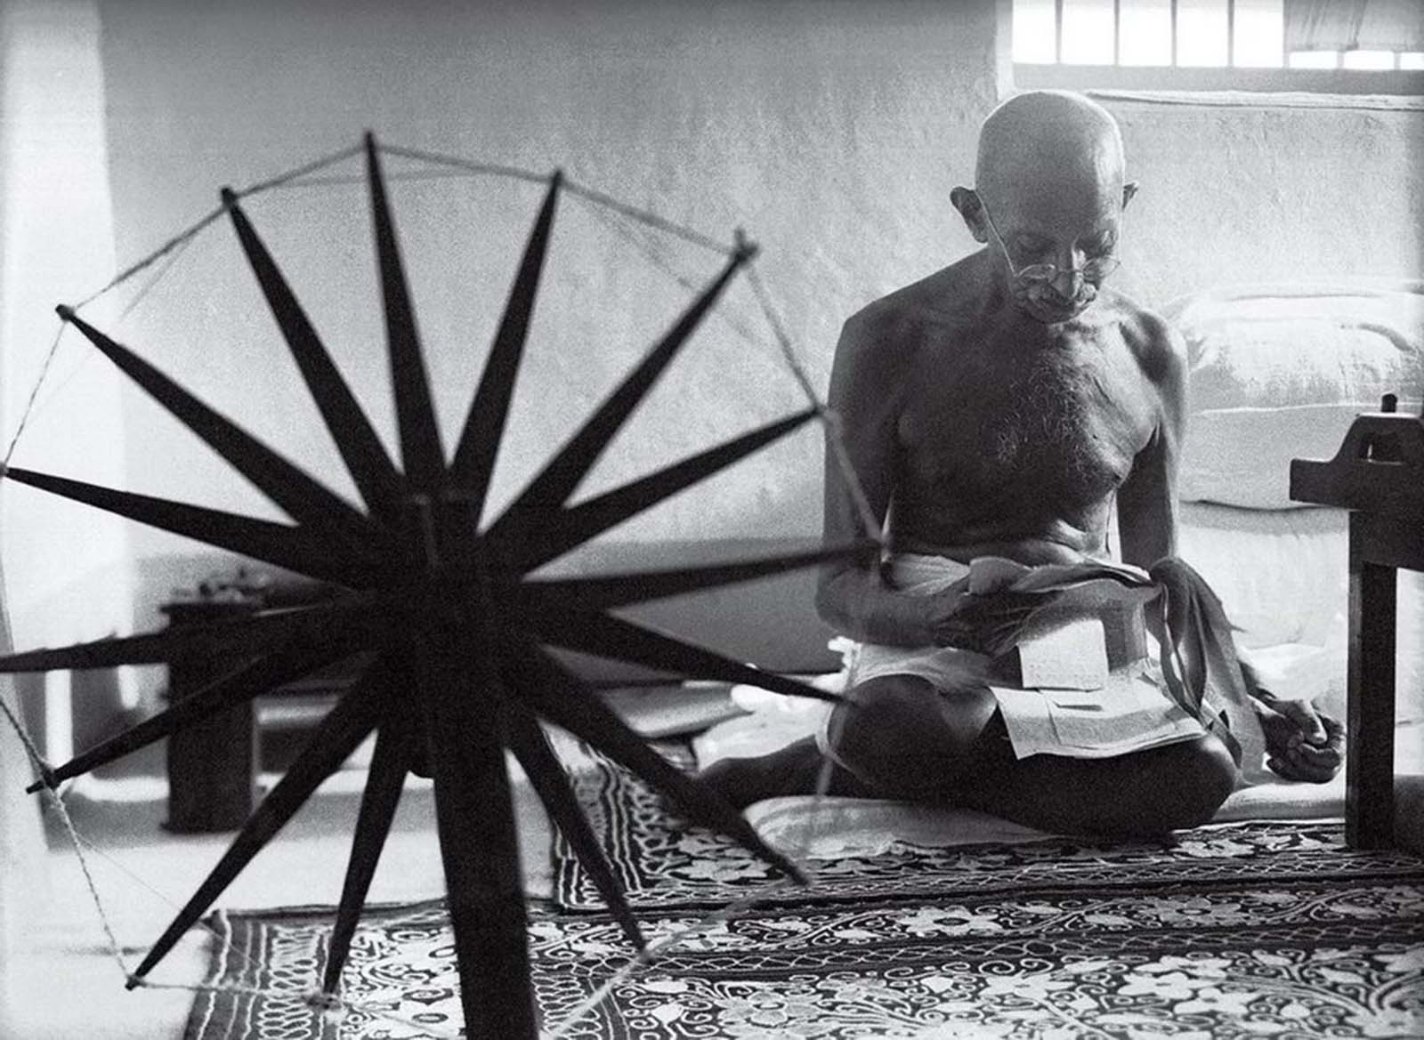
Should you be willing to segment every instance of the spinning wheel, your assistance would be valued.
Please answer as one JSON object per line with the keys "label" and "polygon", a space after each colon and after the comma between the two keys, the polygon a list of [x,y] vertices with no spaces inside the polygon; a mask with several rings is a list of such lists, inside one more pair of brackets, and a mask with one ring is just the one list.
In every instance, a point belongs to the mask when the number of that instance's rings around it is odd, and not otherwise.
{"label": "spinning wheel", "polygon": [[75,777],[271,689],[366,649],[378,650],[373,662],[326,716],[307,746],[128,980],[130,989],[142,980],[327,777],[374,731],[376,739],[322,984],[334,993],[408,771],[433,777],[438,831],[468,1037],[536,1037],[515,824],[505,767],[505,748],[515,753],[554,821],[582,860],[629,939],[642,948],[640,929],[540,727],[540,718],[562,727],[616,759],[669,796],[695,821],[718,828],[792,876],[798,873],[715,794],[667,764],[548,652],[549,646],[588,652],[680,674],[756,685],[793,695],[828,697],[812,687],[750,667],[609,613],[619,606],[878,550],[875,541],[710,566],[570,579],[530,578],[534,569],[800,427],[818,413],[811,407],[578,504],[569,499],[602,452],[755,250],[745,241],[626,378],[498,517],[481,530],[481,517],[539,285],[563,178],[551,175],[466,422],[448,461],[441,444],[377,146],[368,134],[365,151],[399,435],[400,467],[390,458],[232,191],[222,201],[256,277],[366,508],[360,511],[66,307],[59,313],[127,375],[285,511],[295,523],[276,523],[11,467],[10,479],[340,586],[343,591],[321,604],[0,658],[0,671],[14,672],[162,663],[183,652],[239,648],[250,662],[174,706],[46,773],[31,791]]}

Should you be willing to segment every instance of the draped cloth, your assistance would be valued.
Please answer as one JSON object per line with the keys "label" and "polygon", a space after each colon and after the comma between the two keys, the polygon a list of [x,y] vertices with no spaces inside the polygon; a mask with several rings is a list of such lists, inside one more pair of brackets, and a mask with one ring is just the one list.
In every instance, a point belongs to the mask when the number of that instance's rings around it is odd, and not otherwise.
{"label": "draped cloth", "polygon": [[[1249,696],[1230,624],[1220,602],[1203,578],[1185,562],[1171,557],[1158,562],[1148,572],[1104,561],[1031,567],[1000,559],[977,560],[973,568],[942,557],[899,553],[890,560],[890,581],[910,595],[930,595],[959,585],[976,595],[1012,594],[1042,599],[1041,605],[1028,607],[979,635],[982,653],[951,647],[903,647],[863,644],[856,655],[852,679],[856,684],[887,675],[917,675],[946,690],[987,678],[992,657],[1006,653],[1045,616],[1077,612],[1093,617],[1124,606],[1145,611],[1161,636],[1156,657],[1163,694],[1227,745],[1240,764],[1244,782],[1253,783],[1265,778],[1265,740]],[[830,734],[821,734],[822,749],[829,751]]]}
{"label": "draped cloth", "polygon": [[1340,51],[1359,49],[1401,51],[1424,51],[1424,4],[1417,0],[1284,0],[1285,48],[1286,52],[1319,50]]}

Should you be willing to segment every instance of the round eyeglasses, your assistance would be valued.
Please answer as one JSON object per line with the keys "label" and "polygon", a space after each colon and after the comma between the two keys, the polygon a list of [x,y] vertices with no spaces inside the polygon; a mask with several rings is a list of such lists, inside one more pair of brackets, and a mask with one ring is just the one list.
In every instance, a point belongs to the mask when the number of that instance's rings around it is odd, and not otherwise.
{"label": "round eyeglasses", "polygon": [[[1049,283],[1057,278],[1060,268],[1054,263],[1034,263],[1021,268],[1016,267],[986,205],[981,198],[980,205],[990,229],[1008,264],[1012,277],[1030,282]],[[1082,266],[1068,270],[1069,276],[1080,276],[1087,282],[1098,283],[1119,268],[1121,261],[1115,256],[1087,258]]]}

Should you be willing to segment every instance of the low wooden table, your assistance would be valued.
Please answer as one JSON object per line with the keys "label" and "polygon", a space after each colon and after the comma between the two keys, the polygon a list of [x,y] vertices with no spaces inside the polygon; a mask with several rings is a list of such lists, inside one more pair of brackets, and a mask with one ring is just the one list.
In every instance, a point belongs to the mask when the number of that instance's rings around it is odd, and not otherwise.
{"label": "low wooden table", "polygon": [[1400,568],[1424,571],[1424,418],[1397,413],[1395,395],[1386,395],[1380,412],[1357,417],[1336,455],[1331,461],[1292,460],[1289,493],[1293,500],[1349,509],[1349,574],[1346,783],[1346,839],[1354,848],[1385,848],[1395,846],[1395,740],[1396,572]]}
{"label": "low wooden table", "polygon": [[[262,705],[254,698],[167,737],[168,815],[165,828],[180,833],[238,830],[247,820],[257,802],[257,778],[262,756],[262,730],[275,728],[263,722]],[[241,576],[214,593],[198,592],[176,598],[160,607],[172,626],[228,620],[270,607],[302,602],[304,584],[274,591],[244,584]],[[170,703],[182,701],[246,662],[240,650],[224,654],[202,652],[180,655],[169,663],[167,697]],[[359,671],[342,663],[266,692],[261,700],[291,707],[333,703]]]}

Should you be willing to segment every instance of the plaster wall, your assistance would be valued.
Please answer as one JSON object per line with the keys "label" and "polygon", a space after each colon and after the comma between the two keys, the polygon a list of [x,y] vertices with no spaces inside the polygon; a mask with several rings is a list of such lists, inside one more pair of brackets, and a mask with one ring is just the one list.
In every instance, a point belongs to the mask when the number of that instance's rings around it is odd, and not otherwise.
{"label": "plaster wall", "polygon": [[[15,0],[0,9],[0,63],[5,71],[0,99],[0,411],[1,454],[14,446],[12,465],[62,473],[80,469],[99,482],[111,484],[124,480],[123,423],[117,383],[99,366],[81,364],[82,355],[69,335],[51,354],[58,326],[54,304],[79,299],[114,273],[112,210],[105,156],[103,75],[98,58],[99,24],[95,5],[85,0]],[[8,481],[0,489],[0,541],[5,573],[4,596],[17,646],[27,647],[96,638],[129,624],[128,553],[125,528],[118,520],[87,516],[82,530],[68,528],[77,511],[57,498]],[[45,392],[30,400],[36,381],[48,364]],[[63,383],[65,407],[54,408],[50,392]],[[97,322],[112,316],[103,302],[92,310]]]}
{"label": "plaster wall", "polygon": [[[242,186],[351,143],[368,127],[388,142],[548,171],[560,164],[572,178],[722,239],[742,225],[765,247],[760,263],[816,386],[824,386],[840,321],[866,302],[975,248],[947,203],[951,186],[971,182],[976,127],[1005,90],[1006,5],[995,0],[677,4],[408,5],[250,4],[240,7],[131,0],[101,4],[117,254],[129,262],[212,209],[219,184]],[[1149,305],[1220,284],[1335,276],[1419,276],[1420,112],[1289,106],[1267,97],[1254,104],[1165,105],[1112,99],[1142,192],[1130,211],[1119,283]],[[491,503],[507,498],[616,381],[689,296],[586,208],[566,198]],[[122,324],[123,338],[336,485],[349,489],[226,226],[203,234]],[[393,195],[447,443],[456,435],[540,191],[536,186],[467,181],[395,181]],[[394,441],[364,197],[356,184],[254,196],[247,206],[390,445]],[[628,478],[800,406],[802,400],[773,351],[710,321],[591,481],[589,491]],[[666,540],[811,534],[819,522],[820,442],[811,428],[613,534],[620,539]],[[151,403],[129,392],[124,405],[128,486],[267,516],[262,500]],[[716,271],[717,257],[653,235],[659,259],[695,287]],[[133,534],[136,554],[149,559],[195,547],[141,529]],[[751,322],[756,308],[738,287],[726,310]],[[359,181],[357,162],[329,171]]]}
{"label": "plaster wall", "polygon": [[[573,179],[723,240],[741,226],[764,247],[760,267],[817,387],[824,387],[839,323],[859,306],[973,245],[946,201],[950,188],[971,176],[975,128],[998,98],[997,3],[784,3],[345,6],[252,4],[237,10],[127,0],[103,5],[110,147],[119,255],[132,260],[213,207],[219,184],[244,185],[356,141],[368,126],[384,141],[547,171],[560,164]],[[690,296],[574,200],[564,200],[493,503],[512,493],[664,328]],[[203,236],[129,320],[133,345],[343,488],[347,488],[226,226]],[[537,186],[460,182],[395,182],[393,195],[447,445],[457,433],[541,189]],[[363,188],[356,186],[254,197],[248,208],[382,432],[394,443]],[[706,325],[591,482],[589,490],[631,477],[805,405],[769,342],[748,343],[718,317]],[[623,539],[812,534],[819,529],[820,439],[812,427],[617,533]],[[127,413],[130,486],[257,513],[261,503],[149,403],[133,399]],[[716,273],[720,258],[656,235],[652,245],[694,287]],[[727,313],[753,321],[754,299],[740,285],[729,295]],[[140,556],[164,552],[165,538],[135,533]]]}
{"label": "plaster wall", "polygon": [[1122,268],[1116,278],[1143,301],[1157,306],[1178,295],[1227,284],[1356,278],[1419,278],[1424,271],[1424,244],[1419,237],[1424,215],[1424,111],[1371,107],[1369,98],[1338,98],[1339,107],[1290,107],[1284,104],[1211,101],[1188,105],[1102,99],[1122,125],[1130,175],[1142,188],[1127,212]]}
{"label": "plaster wall", "polygon": [[[0,3],[0,431],[0,453],[8,451],[56,328],[51,306],[71,292],[110,277],[113,261],[107,176],[103,160],[102,78],[97,57],[98,22],[93,4],[84,0],[6,0]],[[0,491],[0,651],[95,638],[128,624],[131,612],[126,535],[119,522],[95,518],[85,538],[74,543],[60,536],[67,512],[58,501],[6,481]],[[34,775],[27,750],[6,719],[0,719],[0,1036],[34,1036],[23,969],[49,893],[39,801],[23,791]],[[94,472],[122,480],[122,432],[115,386],[80,372],[70,380],[71,399],[91,430],[101,434],[87,461]],[[18,682],[0,675],[0,698],[51,758],[68,757],[65,728],[39,722],[55,718],[42,702],[66,708],[67,681],[51,683],[47,699],[43,681]],[[17,440],[12,462],[17,466],[62,470],[73,461],[75,441],[29,435]]]}

